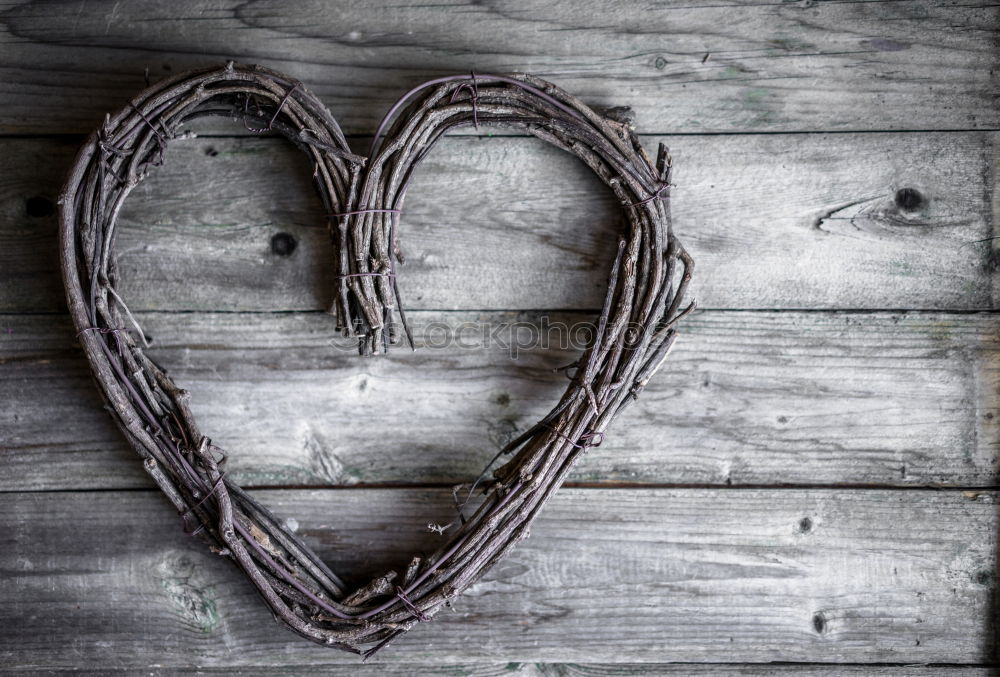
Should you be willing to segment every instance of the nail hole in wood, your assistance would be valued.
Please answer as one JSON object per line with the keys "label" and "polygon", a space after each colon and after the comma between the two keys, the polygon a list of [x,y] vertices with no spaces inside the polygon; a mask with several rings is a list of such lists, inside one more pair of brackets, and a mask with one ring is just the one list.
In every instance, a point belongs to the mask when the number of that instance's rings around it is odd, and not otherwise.
{"label": "nail hole in wood", "polygon": [[995,272],[1000,270],[1000,250],[994,249],[988,254],[986,262],[986,268],[988,271]]}
{"label": "nail hole in wood", "polygon": [[813,527],[813,523],[810,517],[803,517],[798,524],[798,529],[800,533],[809,533]]}
{"label": "nail hole in wood", "polygon": [[919,191],[913,188],[905,187],[896,191],[895,198],[895,202],[898,208],[905,211],[913,211],[920,208],[924,203],[924,197]]}
{"label": "nail hole in wood", "polygon": [[27,214],[32,217],[39,218],[50,216],[55,210],[52,201],[43,196],[34,196],[27,199],[25,205]]}
{"label": "nail hole in wood", "polygon": [[292,235],[282,232],[274,235],[271,239],[271,250],[275,255],[285,257],[290,256],[295,250],[297,246],[297,241]]}

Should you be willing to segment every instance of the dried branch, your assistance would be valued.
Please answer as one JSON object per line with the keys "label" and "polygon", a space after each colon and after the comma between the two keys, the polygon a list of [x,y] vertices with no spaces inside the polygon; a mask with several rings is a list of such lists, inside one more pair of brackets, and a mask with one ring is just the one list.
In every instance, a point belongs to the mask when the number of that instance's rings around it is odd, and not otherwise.
{"label": "dried branch", "polygon": [[[230,65],[182,74],[149,87],[90,136],[77,157],[60,201],[62,266],[69,306],[79,337],[110,410],[150,474],[182,515],[186,527],[207,540],[213,549],[233,559],[256,586],[276,616],[301,635],[319,643],[369,656],[415,624],[430,618],[526,537],[532,520],[586,450],[600,443],[609,424],[641,390],[673,344],[683,296],[694,264],[670,231],[669,202],[671,159],[663,146],[654,167],[626,122],[598,114],[554,85],[530,76],[477,74],[437,78],[412,90],[391,109],[378,128],[367,159],[354,154],[327,108],[298,82],[266,68]],[[553,411],[502,450],[513,457],[495,472],[482,505],[467,519],[446,526],[428,525],[447,539],[437,552],[401,573],[389,572],[352,593],[295,534],[224,474],[221,453],[197,427],[183,391],[143,353],[144,337],[118,293],[114,246],[116,218],[127,195],[163,157],[164,149],[187,121],[207,115],[231,115],[253,132],[274,131],[287,137],[310,158],[337,253],[333,310],[344,333],[358,338],[361,353],[379,353],[398,340],[391,332],[395,312],[406,328],[395,273],[399,221],[407,186],[416,166],[447,130],[464,125],[504,127],[525,131],[579,157],[614,193],[627,215],[594,341],[576,363],[570,384]]]}

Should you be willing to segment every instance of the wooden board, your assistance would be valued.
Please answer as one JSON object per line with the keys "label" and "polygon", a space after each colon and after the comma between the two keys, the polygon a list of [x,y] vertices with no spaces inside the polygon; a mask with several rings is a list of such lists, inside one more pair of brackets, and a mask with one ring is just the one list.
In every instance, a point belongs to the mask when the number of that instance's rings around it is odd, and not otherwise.
{"label": "wooden board", "polygon": [[[380,662],[617,662],[726,662],[973,663],[992,655],[993,635],[985,620],[992,614],[997,517],[996,494],[953,491],[631,490],[564,489],[550,502],[525,542],[483,580],[430,623],[417,628],[377,657]],[[0,600],[0,655],[9,669],[106,665],[123,669],[156,666],[242,667],[278,664],[303,666],[357,662],[348,655],[308,644],[273,624],[255,592],[231,565],[182,532],[177,515],[157,492],[16,493],[0,495]],[[453,517],[449,490],[371,489],[259,493],[340,572],[357,575],[401,564],[409,552],[435,547],[426,523]]]}
{"label": "wooden board", "polygon": [[[691,316],[669,361],[599,447],[591,449],[575,470],[571,481],[687,484],[992,485],[998,449],[999,318],[993,314],[724,312],[710,311]],[[400,345],[387,356],[360,358],[352,341],[339,338],[327,314],[142,313],[138,318],[153,341],[152,356],[189,390],[203,430],[231,454],[229,470],[241,484],[274,486],[465,482],[475,478],[500,447],[544,415],[568,383],[556,369],[579,355],[570,345],[594,319],[588,314],[415,312],[411,317],[420,347],[415,353]],[[0,402],[0,440],[8,471],[0,475],[0,490],[149,487],[140,464],[106,414],[67,319],[61,316],[0,315]]]}
{"label": "wooden board", "polygon": [[[292,11],[276,0],[178,0],[168,3],[0,0],[0,404],[0,674],[73,674],[422,675],[820,677],[985,677],[997,673],[997,449],[1000,240],[1000,85],[997,64],[1000,6],[935,0],[852,2],[725,0],[716,3],[498,2],[303,2]],[[306,643],[274,624],[236,570],[189,538],[106,416],[66,320],[57,263],[54,204],[80,138],[152,80],[228,59],[264,63],[300,78],[328,104],[360,150],[389,104],[421,80],[445,73],[523,70],[547,77],[595,106],[631,105],[648,149],[662,140],[675,149],[675,226],[698,261],[694,294],[708,311],[690,317],[671,360],[600,447],[590,450],[525,542],[466,597],[368,664]],[[124,211],[119,249],[126,297],[153,340],[152,354],[192,391],[204,428],[231,451],[230,472],[276,506],[335,567],[354,577],[403,562],[402,550],[433,547],[426,522],[450,520],[448,486],[474,477],[497,446],[546,410],[567,381],[551,369],[573,359],[571,349],[523,350],[514,362],[505,348],[430,348],[364,361],[330,342],[331,249],[306,165],[279,139],[250,137],[237,121],[200,122],[201,139],[172,144],[166,165],[136,192]],[[502,323],[576,322],[599,304],[620,218],[616,207],[576,162],[527,137],[491,138],[468,128],[441,143],[417,175],[402,217],[401,293],[421,336]],[[273,253],[270,239],[283,232],[298,245],[289,257]]]}
{"label": "wooden board", "polygon": [[595,105],[631,105],[647,132],[700,132],[886,129],[974,129],[999,127],[995,62],[997,6],[934,1],[846,2],[720,2],[697,5],[676,1],[609,9],[603,0],[568,3],[533,0],[515,5],[472,3],[303,3],[291,14],[279,0],[176,1],[156,7],[71,0],[44,4],[10,0],[0,3],[0,40],[2,44],[0,133],[87,132],[142,87],[145,68],[153,78],[230,59],[263,63],[298,77],[321,96],[349,133],[370,133],[388,106],[413,85],[441,73],[525,70],[546,77]]}
{"label": "wooden board", "polygon": [[[794,665],[775,663],[734,665],[713,663],[644,664],[634,663],[590,664],[529,663],[510,662],[499,664],[394,664],[380,663],[353,665],[323,665],[324,677],[413,677],[416,670],[421,677],[697,677],[989,677],[995,676],[995,668],[946,665],[923,666],[919,665]],[[17,670],[18,676],[31,677],[71,674],[77,677],[100,677],[131,674],[128,670],[104,669],[97,671],[75,669],[66,671],[34,670]],[[300,677],[303,667],[270,666],[263,668],[239,668],[238,673],[241,677]],[[176,675],[205,675],[234,674],[232,668],[179,668],[143,670],[141,674],[162,677]],[[6,671],[0,666],[0,675]]]}
{"label": "wooden board", "polygon": [[[780,135],[668,137],[677,162],[674,208],[676,228],[698,263],[692,294],[708,308],[985,309],[996,308],[992,254],[994,166],[992,133],[939,134]],[[405,204],[399,241],[408,261],[398,272],[404,303],[411,309],[491,309],[594,308],[600,306],[621,215],[592,175],[572,158],[530,138],[446,139],[418,171]],[[309,184],[309,170],[296,151],[277,139],[200,139],[171,145],[166,164],[135,192],[123,211],[118,246],[125,295],[134,310],[309,310],[326,308],[332,300],[333,253],[321,208]],[[5,139],[0,149],[10,160],[0,170],[0,311],[49,312],[64,305],[55,245],[56,215],[30,216],[31,198],[56,199],[75,144],[67,141]],[[271,238],[284,231],[298,242],[290,257],[272,253]],[[898,206],[899,190],[914,189],[921,197],[911,211]],[[653,149],[659,138],[645,139]]]}
{"label": "wooden board", "polygon": [[[525,665],[516,667],[528,675],[534,674],[559,677],[646,677],[684,675],[695,677],[892,677],[935,675],[951,677],[993,677],[990,672],[991,668],[981,668],[937,665],[933,666],[907,665],[892,666],[808,665],[790,665],[777,663],[756,665],[733,665],[715,664],[701,665],[688,663],[675,665],[663,664],[618,664],[584,665],[574,664],[550,666],[546,665]],[[515,676],[522,674],[514,670]]]}

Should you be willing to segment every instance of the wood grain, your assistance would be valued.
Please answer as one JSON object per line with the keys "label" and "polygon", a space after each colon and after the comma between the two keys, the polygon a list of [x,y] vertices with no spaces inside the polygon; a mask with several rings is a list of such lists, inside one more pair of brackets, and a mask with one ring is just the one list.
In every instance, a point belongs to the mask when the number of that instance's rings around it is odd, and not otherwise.
{"label": "wood grain", "polygon": [[[376,663],[357,665],[323,665],[323,677],[412,677],[416,674],[428,677],[773,677],[995,677],[996,668],[947,665],[844,665],[824,664],[814,665],[770,663],[740,665],[711,663],[641,664],[637,663],[581,664],[507,662],[500,664],[398,664]],[[73,675],[77,677],[100,677],[133,674],[128,670],[103,669],[98,670],[17,670],[16,674],[28,677],[59,675]],[[266,667],[240,667],[237,674],[243,677],[299,677],[304,669],[300,666],[273,665]],[[158,677],[181,675],[206,676],[235,673],[231,668],[158,668],[142,670],[142,674]],[[7,672],[0,666],[0,674]]]}
{"label": "wood grain", "polygon": [[[952,491],[635,490],[566,489],[557,494],[524,543],[486,578],[430,623],[415,630],[377,658],[386,662],[616,662],[789,661],[864,663],[970,663],[993,660],[993,634],[986,620],[992,614],[997,517],[996,494]],[[351,657],[312,646],[272,624],[252,589],[226,562],[183,534],[176,515],[161,496],[152,492],[26,493],[0,495],[0,599],[0,653],[7,669],[105,665],[123,669],[156,666],[225,667],[351,663]],[[259,496],[294,524],[336,570],[353,575],[399,564],[404,553],[434,546],[426,522],[450,519],[449,490],[263,491]]]}
{"label": "wood grain", "polygon": [[[998,318],[999,308],[1000,233],[1000,82],[996,66],[1000,6],[940,1],[646,3],[576,2],[300,3],[293,14],[275,1],[187,0],[165,3],[0,0],[0,459],[0,671],[5,673],[298,675],[321,666],[330,675],[715,676],[985,677],[997,673],[996,492],[998,442]],[[54,205],[79,138],[136,93],[144,81],[228,59],[265,63],[304,79],[353,135],[369,134],[388,105],[413,84],[441,73],[521,69],[550,79],[595,105],[630,105],[649,148],[663,136],[676,155],[675,225],[698,260],[697,297],[709,311],[692,317],[668,365],[600,448],[592,449],[523,545],[470,595],[364,667],[273,627],[261,603],[232,567],[188,539],[105,415],[65,317],[57,268]],[[351,575],[399,563],[400,551],[432,545],[428,515],[449,519],[447,489],[307,488],[389,483],[451,484],[474,477],[496,446],[546,408],[565,381],[550,370],[572,359],[567,350],[526,351],[513,363],[502,349],[405,351],[371,362],[333,349],[330,317],[331,253],[306,166],[278,139],[243,138],[240,125],[218,120],[198,128],[215,137],[175,143],[164,166],[127,205],[119,247],[128,297],[154,342],[156,357],[191,389],[206,429],[232,452],[231,471],[241,483],[303,488],[259,493]],[[465,137],[445,141],[417,176],[403,215],[403,298],[421,327],[539,320],[540,310],[597,307],[618,223],[617,211],[583,168],[533,140]],[[289,257],[272,253],[271,237],[291,233],[298,246]],[[632,483],[713,485],[703,489],[637,489]],[[907,187],[922,196],[911,209],[895,198]],[[565,251],[579,257],[571,269],[553,265]],[[385,431],[381,446],[362,441],[372,428]],[[808,484],[810,489],[745,488],[780,483]],[[391,417],[365,414],[393,401]],[[848,489],[844,485],[893,485],[897,489]]]}
{"label": "wood grain", "polygon": [[543,76],[596,105],[632,105],[646,132],[980,129],[1000,127],[996,57],[998,10],[995,5],[933,1],[764,3],[733,0],[700,5],[677,1],[609,8],[600,0],[571,3],[490,1],[431,4],[414,1],[384,3],[303,2],[291,14],[279,0],[182,0],[156,7],[143,4],[68,0],[43,4],[15,0],[0,3],[0,35],[4,56],[0,74],[0,133],[87,132],[142,87],[144,70],[157,77],[229,59],[263,63],[301,78],[325,100],[348,133],[371,133],[384,110],[410,87],[432,76],[475,69],[481,72],[519,70]]}
{"label": "wood grain", "polygon": [[[666,366],[598,448],[591,449],[573,472],[572,481],[689,484],[775,484],[993,485],[997,464],[1000,369],[999,318],[994,314],[729,312],[711,311],[691,316]],[[239,483],[255,486],[470,482],[499,448],[546,413],[568,381],[553,369],[575,360],[569,328],[593,319],[587,314],[415,312],[411,318],[421,347],[414,353],[403,347],[374,359],[359,358],[353,341],[336,338],[333,319],[325,314],[143,313],[138,318],[153,341],[151,355],[193,394],[192,406],[205,432],[230,453],[229,470]],[[0,475],[0,490],[149,487],[141,466],[105,413],[67,319],[61,316],[0,316],[0,402],[0,443],[8,471]]]}
{"label": "wood grain", "polygon": [[[675,226],[698,265],[692,292],[704,308],[926,309],[990,309],[996,307],[994,255],[988,240],[993,235],[994,134],[948,133],[944,134],[779,135],[667,137],[676,159]],[[403,303],[410,309],[531,309],[600,307],[621,216],[600,184],[581,163],[533,139],[447,139],[419,170],[408,193],[399,241],[408,261],[399,271]],[[329,307],[334,286],[333,255],[320,205],[309,184],[308,170],[299,154],[277,139],[203,139],[173,143],[164,166],[134,192],[122,213],[118,249],[124,292],[133,310],[314,310]],[[75,145],[63,140],[5,139],[0,146],[8,160],[0,174],[0,311],[33,312],[59,310],[64,302],[57,266],[55,216],[35,214],[58,194]],[[274,254],[270,240],[278,233],[289,233],[298,244],[290,255]],[[899,189],[917,190],[918,202],[899,204]]]}
{"label": "wood grain", "polygon": [[537,669],[539,675],[558,677],[645,677],[687,675],[694,677],[867,677],[922,677],[926,675],[941,675],[951,677],[995,677],[990,668],[980,668],[961,666],[925,666],[913,665],[905,666],[797,665],[785,665],[778,663],[756,665],[692,664],[624,664],[581,665],[577,664],[555,665],[525,665],[528,675],[532,674],[531,669]]}

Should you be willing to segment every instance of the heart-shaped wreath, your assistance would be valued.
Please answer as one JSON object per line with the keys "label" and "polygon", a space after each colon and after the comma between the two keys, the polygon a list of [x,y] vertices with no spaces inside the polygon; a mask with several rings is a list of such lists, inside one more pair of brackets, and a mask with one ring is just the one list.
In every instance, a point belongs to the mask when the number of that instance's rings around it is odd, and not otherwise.
{"label": "heart-shaped wreath", "polygon": [[[367,158],[352,153],[338,125],[324,105],[295,80],[262,67],[229,65],[182,74],[151,86],[89,137],[76,158],[60,201],[62,267],[69,308],[94,375],[116,421],[157,484],[180,513],[188,531],[200,533],[215,551],[232,559],[251,580],[277,617],[309,640],[369,656],[466,589],[527,536],[531,522],[561,483],[578,457],[601,442],[609,424],[641,390],[665,358],[675,338],[675,322],[694,306],[680,308],[693,263],[671,232],[668,204],[672,159],[661,144],[655,168],[618,108],[601,116],[554,85],[527,75],[470,74],[437,78],[411,90],[392,107],[377,129]],[[114,248],[116,219],[127,196],[163,157],[165,147],[187,120],[208,115],[232,115],[253,132],[275,131],[302,149],[314,166],[314,179],[326,209],[337,257],[333,309],[341,332],[359,339],[361,353],[382,353],[395,341],[394,309],[409,337],[395,276],[396,238],[404,194],[415,167],[446,131],[459,125],[494,125],[528,132],[581,158],[621,201],[626,217],[593,341],[576,362],[570,385],[550,413],[507,445],[497,456],[515,454],[483,485],[483,501],[426,560],[416,556],[405,571],[385,573],[358,590],[348,591],[337,576],[281,521],[219,469],[225,456],[200,430],[189,408],[189,397],[144,352],[145,338],[116,289],[118,277]]]}

